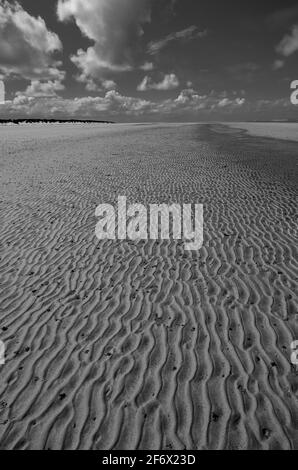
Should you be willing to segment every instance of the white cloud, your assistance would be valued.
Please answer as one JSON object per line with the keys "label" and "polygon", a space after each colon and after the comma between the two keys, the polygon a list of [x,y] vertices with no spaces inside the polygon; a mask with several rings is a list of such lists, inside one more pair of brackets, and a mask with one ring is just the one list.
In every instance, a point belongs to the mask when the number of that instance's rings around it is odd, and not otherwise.
{"label": "white cloud", "polygon": [[0,0],[0,71],[3,76],[17,75],[27,79],[54,79],[62,80],[65,73],[58,68],[62,64],[53,58],[54,53],[62,50],[62,45],[58,35],[48,30],[45,21],[40,17],[34,17],[24,10],[22,6],[18,3],[11,3],[5,0]]}
{"label": "white cloud", "polygon": [[6,117],[10,115],[25,116],[37,116],[46,118],[63,116],[69,118],[75,118],[86,117],[96,119],[118,118],[120,116],[137,116],[142,115],[146,112],[150,112],[153,105],[150,101],[144,100],[137,98],[124,96],[114,90],[110,90],[102,97],[86,97],[71,99],[65,99],[57,95],[49,96],[29,96],[29,92],[17,93],[13,101],[7,101],[5,105],[1,106],[0,111],[1,115]]}
{"label": "white cloud", "polygon": [[152,55],[156,54],[166,47],[170,43],[177,41],[189,41],[199,37],[201,38],[207,35],[207,30],[200,31],[198,27],[193,25],[183,30],[176,32],[170,34],[161,40],[155,41],[150,42],[148,46],[148,52]]}
{"label": "white cloud", "polygon": [[286,35],[281,41],[278,45],[276,49],[278,53],[286,57],[291,56],[294,52],[298,51],[298,25],[294,25],[292,28],[291,33]]}
{"label": "white cloud", "polygon": [[111,80],[104,80],[102,83],[103,88],[106,90],[115,90],[117,87],[117,85],[115,81]]}
{"label": "white cloud", "polygon": [[140,66],[140,69],[144,71],[152,71],[154,68],[154,64],[151,62],[145,62],[144,64]]}
{"label": "white cloud", "polygon": [[0,115],[6,118],[10,116],[19,116],[54,118],[85,118],[103,120],[112,120],[116,121],[142,119],[147,118],[151,119],[157,116],[161,119],[170,117],[179,119],[187,117],[198,119],[202,116],[211,117],[218,111],[227,115],[245,105],[248,110],[248,104],[243,97],[236,96],[234,92],[230,97],[226,92],[218,93],[212,91],[208,94],[200,94],[193,89],[183,89],[175,99],[166,99],[159,101],[146,100],[135,97],[124,96],[115,90],[109,90],[102,96],[91,96],[72,99],[66,99],[56,94],[49,84],[50,91],[36,82],[30,86],[25,92],[16,94],[15,98],[0,107]]}
{"label": "white cloud", "polygon": [[82,73],[74,77],[79,82],[84,84],[87,91],[93,91],[91,92],[100,91],[100,87],[99,86],[95,81],[94,79],[89,77],[83,73]]}
{"label": "white cloud", "polygon": [[52,81],[42,82],[38,80],[32,80],[31,83],[24,92],[17,92],[15,96],[38,97],[52,97],[57,95],[56,91],[61,91],[65,89],[65,86],[58,80]]}
{"label": "white cloud", "polygon": [[200,104],[204,103],[207,97],[207,95],[199,95],[194,89],[188,88],[181,91],[181,92],[175,101],[177,103],[180,105],[196,104],[194,103]]}
{"label": "white cloud", "polygon": [[81,77],[85,77],[86,80],[89,77],[99,79],[103,77],[107,72],[123,72],[132,70],[131,66],[127,64],[119,65],[121,64],[116,65],[102,59],[97,53],[94,47],[90,47],[85,51],[79,49],[76,55],[71,55],[71,60],[81,71]]}
{"label": "white cloud", "polygon": [[148,76],[144,77],[143,81],[138,85],[137,89],[138,91],[157,90],[163,91],[172,90],[178,87],[179,85],[179,81],[176,75],[174,74],[166,74],[161,82],[156,83]]}
{"label": "white cloud", "polygon": [[100,79],[110,71],[118,72],[131,70],[137,60],[140,38],[143,33],[142,25],[150,20],[150,0],[105,0],[58,0],[57,10],[58,18],[62,21],[66,21],[73,18],[82,34],[94,42],[93,46],[89,47],[86,51],[79,49],[76,54],[71,57],[72,62],[81,70],[81,77],[86,78],[90,77]]}
{"label": "white cloud", "polygon": [[115,81],[110,79],[104,79],[102,80],[98,79],[94,79],[84,73],[81,73],[81,74],[75,77],[77,81],[85,84],[85,87],[87,91],[98,92],[102,92],[103,90],[107,90],[116,89],[117,85]]}

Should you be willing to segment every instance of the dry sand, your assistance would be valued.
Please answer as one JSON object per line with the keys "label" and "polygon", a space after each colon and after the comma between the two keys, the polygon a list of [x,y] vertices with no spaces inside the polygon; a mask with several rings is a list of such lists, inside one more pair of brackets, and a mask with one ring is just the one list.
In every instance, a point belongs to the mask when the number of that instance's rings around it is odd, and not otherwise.
{"label": "dry sand", "polygon": [[287,140],[298,141],[298,123],[276,122],[252,123],[248,123],[246,122],[242,123],[236,122],[238,123],[226,123],[230,126],[237,129],[242,129],[247,131],[250,135],[267,137],[270,138]]}
{"label": "dry sand", "polygon": [[[0,367],[0,448],[6,449],[298,449],[297,371],[290,361],[292,340],[298,339],[297,322],[297,144],[275,140],[274,144],[252,137],[217,133],[214,125],[182,125],[108,126],[88,125],[27,126],[0,128],[1,162],[1,253],[0,338],[6,344],[6,364]],[[205,208],[205,243],[200,253],[187,252],[180,241],[131,242],[99,241],[94,236],[96,206],[101,203],[116,203],[118,195],[125,195],[134,203],[173,202],[203,203]]]}

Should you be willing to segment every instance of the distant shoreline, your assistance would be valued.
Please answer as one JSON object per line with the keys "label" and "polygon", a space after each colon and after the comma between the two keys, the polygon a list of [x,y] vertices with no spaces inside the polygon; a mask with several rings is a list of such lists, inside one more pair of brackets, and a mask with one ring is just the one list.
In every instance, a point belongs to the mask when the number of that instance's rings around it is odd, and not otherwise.
{"label": "distant shoreline", "polygon": [[70,119],[72,120],[54,119],[0,119],[0,124],[13,124],[17,125],[22,124],[57,124],[55,123],[62,124],[68,123],[71,124],[76,123],[80,124],[84,123],[85,124],[115,124],[115,122],[111,121],[86,120]]}

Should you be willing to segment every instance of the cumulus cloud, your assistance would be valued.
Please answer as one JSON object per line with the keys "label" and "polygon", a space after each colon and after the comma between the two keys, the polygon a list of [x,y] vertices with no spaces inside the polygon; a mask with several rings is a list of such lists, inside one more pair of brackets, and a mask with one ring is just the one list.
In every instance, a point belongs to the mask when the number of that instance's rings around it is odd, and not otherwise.
{"label": "cumulus cloud", "polygon": [[171,43],[177,41],[189,41],[199,37],[199,39],[207,35],[207,30],[200,31],[198,27],[193,25],[183,30],[176,32],[170,34],[164,38],[157,41],[153,41],[149,43],[148,48],[148,53],[152,55],[156,54],[166,47]]}
{"label": "cumulus cloud", "polygon": [[242,98],[238,97],[234,99],[230,99],[226,97],[218,101],[217,106],[221,108],[229,106],[242,106],[245,102],[245,98]]}
{"label": "cumulus cloud", "polygon": [[79,49],[76,54],[71,57],[72,62],[81,70],[81,80],[87,81],[88,77],[95,78],[101,78],[111,71],[115,72],[132,70],[138,58],[140,39],[143,33],[142,25],[150,20],[150,0],[105,0],[58,0],[57,10],[58,18],[62,21],[67,21],[73,19],[83,35],[93,41],[94,45],[85,50]]}
{"label": "cumulus cloud", "polygon": [[27,89],[25,93],[17,93],[15,97],[12,101],[8,101],[0,109],[0,115],[8,116],[8,115],[44,117],[47,118],[52,117],[83,118],[104,119],[113,118],[121,116],[138,116],[151,111],[153,104],[149,101],[144,100],[137,98],[124,96],[114,90],[107,91],[103,97],[91,97],[91,96],[72,99],[65,99],[60,96],[54,94],[51,96],[31,96]]}
{"label": "cumulus cloud", "polygon": [[154,68],[154,64],[151,62],[145,62],[144,64],[140,66],[140,69],[144,71],[152,71]]}
{"label": "cumulus cloud", "polygon": [[174,102],[175,106],[188,111],[213,110],[217,108],[227,108],[232,109],[244,105],[245,101],[245,98],[236,96],[237,97],[228,97],[226,92],[216,93],[212,91],[208,94],[200,94],[195,90],[191,88],[188,88],[181,91],[179,95]]}
{"label": "cumulus cloud", "polygon": [[115,81],[110,79],[104,79],[102,80],[98,79],[94,79],[83,73],[75,77],[78,82],[84,83],[85,87],[87,91],[98,92],[102,92],[100,91],[107,90],[116,89],[117,85]]}
{"label": "cumulus cloud", "polygon": [[115,90],[117,87],[117,85],[115,81],[111,80],[104,80],[102,83],[103,88],[106,90]]}
{"label": "cumulus cloud", "polygon": [[100,89],[99,85],[97,84],[93,78],[87,76],[83,73],[82,73],[74,77],[79,82],[84,84],[87,91],[93,91],[91,92],[99,91]]}
{"label": "cumulus cloud", "polygon": [[205,106],[206,98],[207,100],[207,95],[199,95],[195,90],[191,88],[187,88],[187,89],[182,90],[178,97],[176,98],[175,103],[179,104],[180,105],[192,105],[192,106],[196,104]]}
{"label": "cumulus cloud", "polygon": [[298,25],[294,25],[292,28],[291,33],[284,36],[284,37],[278,45],[276,49],[278,53],[284,56],[285,57],[291,56],[294,52],[298,51]]}
{"label": "cumulus cloud", "polygon": [[54,59],[55,52],[62,50],[62,44],[57,34],[48,30],[45,22],[40,16],[36,18],[27,13],[19,3],[12,3],[5,0],[0,0],[0,71],[2,76],[6,77],[12,75],[20,76],[27,79],[34,79],[38,78],[56,80],[54,79],[62,80],[64,76],[64,72],[59,69],[61,63]]}
{"label": "cumulus cloud", "polygon": [[153,81],[149,76],[145,76],[142,82],[138,85],[137,90],[140,91],[156,90],[163,91],[173,90],[179,86],[179,81],[176,75],[172,73],[173,74],[166,74],[163,79],[163,80],[157,83],[153,82]]}
{"label": "cumulus cloud", "polygon": [[93,78],[98,79],[102,78],[107,72],[123,72],[132,70],[132,66],[128,64],[114,64],[104,59],[99,55],[94,47],[89,47],[86,51],[79,49],[76,54],[71,56],[71,60],[81,71],[81,75],[82,81],[87,79],[89,77]]}
{"label": "cumulus cloud", "polygon": [[32,80],[30,85],[26,89],[25,91],[16,93],[16,96],[37,97],[51,97],[57,95],[57,91],[61,91],[65,89],[65,86],[58,80],[52,81],[42,82],[38,80]]}
{"label": "cumulus cloud", "polygon": [[149,119],[187,118],[198,119],[203,116],[211,119],[215,112],[228,115],[233,111],[247,104],[244,98],[234,93],[230,95],[225,92],[217,93],[213,91],[207,94],[201,94],[192,88],[182,90],[175,99],[165,99],[158,101],[141,99],[137,97],[125,96],[115,90],[106,91],[103,96],[90,96],[71,99],[63,98],[55,93],[55,86],[43,87],[38,83],[32,83],[29,89],[22,93],[17,93],[13,100],[0,107],[0,115],[5,116],[31,117],[60,118],[86,118],[102,120],[126,120],[131,121]]}

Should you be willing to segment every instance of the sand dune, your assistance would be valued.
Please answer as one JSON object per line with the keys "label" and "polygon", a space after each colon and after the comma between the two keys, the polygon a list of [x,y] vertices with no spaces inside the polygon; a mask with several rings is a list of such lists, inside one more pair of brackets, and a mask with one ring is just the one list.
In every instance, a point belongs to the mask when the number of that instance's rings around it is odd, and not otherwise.
{"label": "sand dune", "polygon": [[[278,142],[270,147],[254,138],[220,134],[212,126],[202,125],[159,125],[70,126],[42,126],[36,134],[33,127],[1,128],[1,255],[0,338],[6,344],[6,362],[0,369],[0,449],[298,449],[297,371],[290,361],[290,343],[297,338],[297,144]],[[200,253],[184,251],[182,241],[98,241],[94,235],[96,206],[101,203],[116,203],[118,195],[125,195],[133,203],[204,203],[205,227],[204,245]]]}

